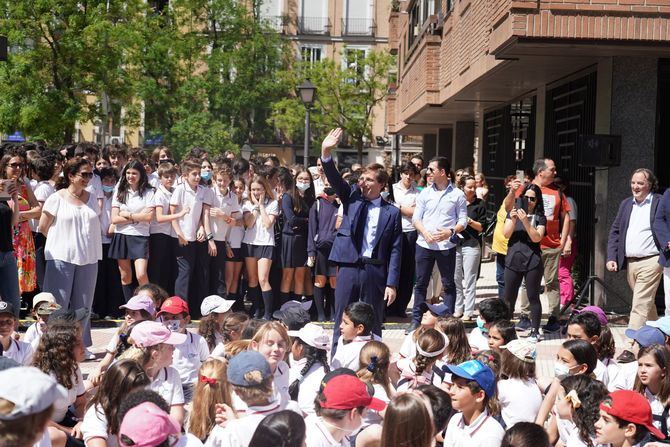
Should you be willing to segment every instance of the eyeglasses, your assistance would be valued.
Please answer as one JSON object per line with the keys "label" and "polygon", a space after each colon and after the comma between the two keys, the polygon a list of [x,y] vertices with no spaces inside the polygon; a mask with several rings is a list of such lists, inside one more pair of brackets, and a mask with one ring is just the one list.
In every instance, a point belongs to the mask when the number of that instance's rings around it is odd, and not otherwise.
{"label": "eyeglasses", "polygon": [[437,169],[433,168],[429,166],[427,169],[427,172],[438,172],[436,171],[440,169],[439,168]]}
{"label": "eyeglasses", "polygon": [[89,180],[93,177],[93,173],[91,172],[79,172],[78,175],[85,179],[89,179]]}
{"label": "eyeglasses", "polygon": [[8,163],[7,167],[8,166],[14,169],[21,169],[25,166],[24,165],[23,163]]}
{"label": "eyeglasses", "polygon": [[532,196],[523,196],[530,202],[534,202],[538,199],[536,197]]}

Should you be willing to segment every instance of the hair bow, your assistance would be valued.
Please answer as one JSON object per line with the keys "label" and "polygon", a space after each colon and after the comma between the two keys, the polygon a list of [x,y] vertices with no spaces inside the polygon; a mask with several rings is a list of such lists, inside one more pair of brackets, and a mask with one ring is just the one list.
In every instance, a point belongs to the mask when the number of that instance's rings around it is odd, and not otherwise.
{"label": "hair bow", "polygon": [[367,366],[367,370],[374,373],[377,367],[378,363],[378,357],[376,356],[372,356],[368,365]]}
{"label": "hair bow", "polygon": [[204,376],[200,376],[200,382],[206,383],[210,385],[216,385],[217,383],[217,379]]}
{"label": "hair bow", "polygon": [[578,396],[577,392],[574,389],[567,393],[564,399],[570,402],[573,409],[577,409],[581,407],[582,403]]}

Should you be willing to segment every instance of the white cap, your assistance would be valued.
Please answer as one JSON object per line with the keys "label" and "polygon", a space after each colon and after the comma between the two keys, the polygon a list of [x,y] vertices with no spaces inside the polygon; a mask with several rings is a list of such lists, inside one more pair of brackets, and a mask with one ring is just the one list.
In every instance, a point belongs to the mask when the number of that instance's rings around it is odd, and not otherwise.
{"label": "white cap", "polygon": [[38,413],[45,410],[56,402],[67,400],[67,391],[52,378],[35,367],[15,367],[0,372],[0,397],[14,404],[14,408],[8,413],[0,413],[0,420],[15,420],[22,417]]}
{"label": "white cap", "polygon": [[298,331],[288,331],[289,336],[298,338],[310,346],[323,350],[329,350],[331,346],[331,339],[330,337],[323,327],[313,323],[308,323]]}
{"label": "white cap", "polygon": [[220,296],[216,295],[211,295],[204,298],[201,304],[201,313],[203,317],[212,313],[223,313],[227,312],[231,309],[235,302],[236,301],[230,300],[226,300]]}
{"label": "white cap", "polygon": [[36,309],[39,303],[44,302],[52,303],[56,303],[56,300],[53,294],[48,292],[41,292],[34,296],[33,298],[32,305],[33,303],[33,308]]}

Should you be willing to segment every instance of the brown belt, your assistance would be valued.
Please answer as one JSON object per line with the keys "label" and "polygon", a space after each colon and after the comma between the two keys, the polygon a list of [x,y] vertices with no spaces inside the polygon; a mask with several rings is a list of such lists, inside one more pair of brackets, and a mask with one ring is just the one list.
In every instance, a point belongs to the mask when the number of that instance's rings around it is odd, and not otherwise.
{"label": "brown belt", "polygon": [[643,257],[629,257],[625,258],[630,262],[631,261],[638,261],[645,260],[650,258],[660,256],[657,254],[653,255],[651,255]]}

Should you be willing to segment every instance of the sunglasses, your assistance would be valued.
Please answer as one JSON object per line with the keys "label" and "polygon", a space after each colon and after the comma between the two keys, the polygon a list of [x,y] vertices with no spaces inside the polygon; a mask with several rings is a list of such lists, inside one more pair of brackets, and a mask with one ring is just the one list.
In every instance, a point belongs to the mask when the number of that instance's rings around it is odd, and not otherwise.
{"label": "sunglasses", "polygon": [[89,180],[93,177],[93,173],[89,172],[79,172],[78,175],[85,179],[89,179]]}
{"label": "sunglasses", "polygon": [[23,163],[8,163],[7,167],[8,166],[15,169],[21,169],[25,166],[24,165]]}
{"label": "sunglasses", "polygon": [[530,202],[536,202],[537,198],[532,196],[523,196]]}

